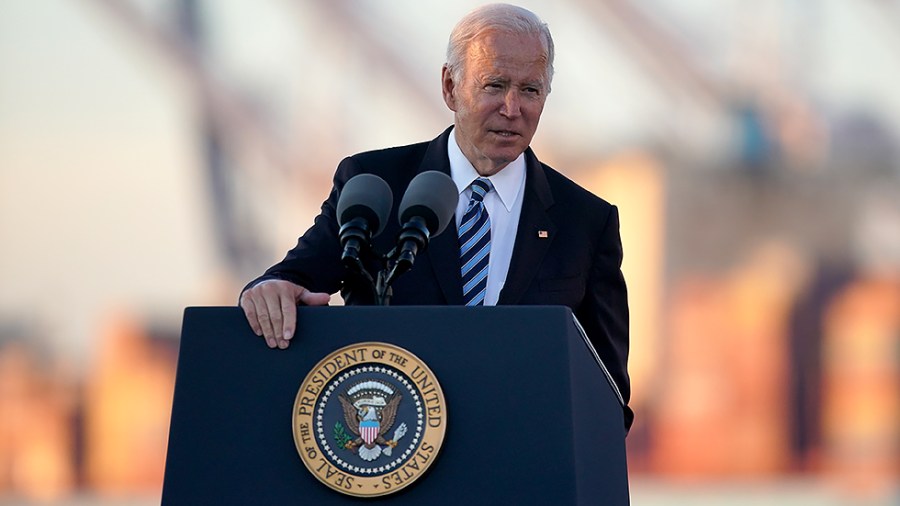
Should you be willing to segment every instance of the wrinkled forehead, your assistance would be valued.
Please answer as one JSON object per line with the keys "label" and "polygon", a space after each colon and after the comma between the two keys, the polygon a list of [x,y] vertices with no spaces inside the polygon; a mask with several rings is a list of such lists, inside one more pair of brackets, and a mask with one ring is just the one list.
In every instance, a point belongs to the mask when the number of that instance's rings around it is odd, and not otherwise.
{"label": "wrinkled forehead", "polygon": [[545,38],[539,33],[528,33],[516,32],[495,28],[485,28],[469,40],[466,49],[466,55],[473,55],[473,51],[478,52],[489,50],[507,52],[518,49],[520,53],[528,53],[532,55],[533,59],[548,62],[549,52]]}
{"label": "wrinkled forehead", "polygon": [[548,61],[539,37],[519,34],[489,33],[472,40],[467,49],[464,65],[464,74],[477,79],[501,78],[505,80],[523,81],[535,84],[549,85]]}
{"label": "wrinkled forehead", "polygon": [[524,69],[540,68],[542,72],[546,71],[548,63],[548,57],[545,44],[539,35],[506,32],[495,30],[486,30],[479,34],[470,41],[466,49],[466,60],[471,63],[477,63],[490,66],[517,67]]}

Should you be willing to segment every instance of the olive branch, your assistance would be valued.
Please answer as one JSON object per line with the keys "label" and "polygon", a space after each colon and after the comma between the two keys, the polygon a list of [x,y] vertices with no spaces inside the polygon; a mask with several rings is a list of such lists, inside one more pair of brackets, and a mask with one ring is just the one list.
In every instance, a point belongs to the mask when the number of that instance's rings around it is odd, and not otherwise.
{"label": "olive branch", "polygon": [[340,448],[347,449],[347,445],[352,439],[347,433],[343,425],[339,421],[335,423],[333,432],[333,436],[336,442]]}

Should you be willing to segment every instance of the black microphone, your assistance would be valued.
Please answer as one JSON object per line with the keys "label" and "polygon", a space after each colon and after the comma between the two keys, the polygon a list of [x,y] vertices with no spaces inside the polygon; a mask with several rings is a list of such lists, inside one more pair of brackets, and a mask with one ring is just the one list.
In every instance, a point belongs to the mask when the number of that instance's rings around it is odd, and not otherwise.
{"label": "black microphone", "polygon": [[398,210],[399,221],[402,227],[398,240],[398,252],[396,270],[394,277],[412,268],[417,252],[426,248],[431,237],[435,237],[444,231],[453,218],[458,202],[458,189],[452,179],[444,173],[437,171],[426,171],[413,178],[405,193]]}
{"label": "black microphone", "polygon": [[392,191],[383,179],[373,174],[360,174],[347,181],[338,200],[337,211],[337,219],[340,226],[340,242],[343,248],[342,263],[356,270],[362,269],[359,257],[360,252],[363,247],[371,244],[371,239],[382,232],[388,220],[393,201]]}

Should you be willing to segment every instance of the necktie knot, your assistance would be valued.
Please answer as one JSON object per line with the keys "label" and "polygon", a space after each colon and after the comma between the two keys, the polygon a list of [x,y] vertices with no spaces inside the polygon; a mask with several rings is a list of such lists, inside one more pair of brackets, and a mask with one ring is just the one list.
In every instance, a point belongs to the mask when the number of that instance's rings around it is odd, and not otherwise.
{"label": "necktie knot", "polygon": [[479,202],[483,201],[485,195],[491,190],[493,186],[489,179],[481,177],[479,177],[471,183],[472,193],[471,199]]}

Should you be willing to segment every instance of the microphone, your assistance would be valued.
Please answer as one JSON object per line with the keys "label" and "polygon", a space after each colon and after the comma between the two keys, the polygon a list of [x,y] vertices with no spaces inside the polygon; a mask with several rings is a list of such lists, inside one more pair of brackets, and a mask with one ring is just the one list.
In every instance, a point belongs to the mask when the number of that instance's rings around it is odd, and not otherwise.
{"label": "microphone", "polygon": [[359,255],[363,246],[371,244],[371,239],[382,232],[388,220],[393,201],[392,191],[383,179],[373,174],[360,174],[347,181],[338,200],[337,209],[337,219],[340,226],[340,241],[343,251],[341,259],[346,266],[362,271]]}
{"label": "microphone", "polygon": [[444,231],[452,219],[458,203],[458,189],[452,179],[444,173],[437,171],[426,171],[413,178],[406,191],[399,207],[398,216],[402,228],[398,240],[398,250],[396,270],[392,278],[411,269],[418,251],[426,248],[431,237],[435,237]]}

